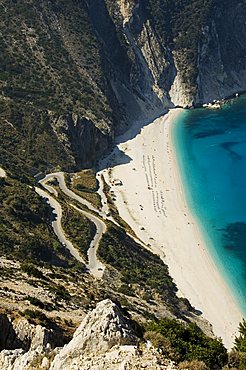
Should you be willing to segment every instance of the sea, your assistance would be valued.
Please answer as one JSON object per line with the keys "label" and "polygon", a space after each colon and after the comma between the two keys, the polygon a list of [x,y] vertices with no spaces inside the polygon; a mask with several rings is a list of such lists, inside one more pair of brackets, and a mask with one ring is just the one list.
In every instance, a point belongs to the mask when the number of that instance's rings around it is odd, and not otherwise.
{"label": "sea", "polygon": [[173,139],[176,150],[177,158],[188,206],[198,223],[210,254],[223,277],[230,288],[244,316],[246,317],[246,95],[226,103],[220,110],[204,109],[184,110],[178,117],[173,127]]}

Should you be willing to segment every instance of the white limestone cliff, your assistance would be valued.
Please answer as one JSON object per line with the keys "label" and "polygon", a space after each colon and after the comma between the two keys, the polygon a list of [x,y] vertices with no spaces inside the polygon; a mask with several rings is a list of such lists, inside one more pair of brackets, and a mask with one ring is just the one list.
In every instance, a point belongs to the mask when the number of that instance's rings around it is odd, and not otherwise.
{"label": "white limestone cliff", "polygon": [[118,306],[110,300],[106,299],[98,304],[94,310],[88,313],[74,334],[72,339],[68,344],[61,348],[51,349],[51,345],[44,340],[43,329],[38,326],[34,337],[33,337],[29,351],[25,352],[23,349],[7,350],[0,351],[0,370],[29,370],[33,369],[56,370],[127,370],[144,368],[150,370],[169,370],[176,369],[173,363],[163,357],[152,347],[150,343],[142,343],[140,348],[137,337],[131,325],[131,321],[123,315]]}

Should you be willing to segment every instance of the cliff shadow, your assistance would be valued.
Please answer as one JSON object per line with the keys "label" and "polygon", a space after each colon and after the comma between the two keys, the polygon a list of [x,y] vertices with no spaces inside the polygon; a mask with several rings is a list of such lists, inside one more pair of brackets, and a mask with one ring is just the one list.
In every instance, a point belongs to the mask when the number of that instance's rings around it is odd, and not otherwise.
{"label": "cliff shadow", "polygon": [[127,146],[127,142],[133,139],[142,132],[141,130],[159,118],[163,116],[168,113],[167,109],[164,111],[159,111],[154,114],[148,118],[144,117],[131,125],[126,132],[117,136],[111,150],[107,152],[104,156],[97,164],[97,168],[99,171],[130,163],[132,160],[132,158],[117,146],[121,143],[124,148],[124,142]]}
{"label": "cliff shadow", "polygon": [[112,147],[111,151],[106,154],[98,163],[97,168],[99,171],[104,170],[117,166],[130,163],[132,160],[132,158],[126,154],[125,155],[124,151],[120,150],[118,146],[116,144]]}

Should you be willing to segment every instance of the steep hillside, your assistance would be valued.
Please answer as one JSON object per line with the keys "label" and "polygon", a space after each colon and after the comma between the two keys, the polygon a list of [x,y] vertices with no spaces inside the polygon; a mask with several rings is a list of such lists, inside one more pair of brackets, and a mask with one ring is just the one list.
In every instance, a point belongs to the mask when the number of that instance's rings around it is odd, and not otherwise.
{"label": "steep hillside", "polygon": [[246,71],[246,43],[245,45],[246,29],[245,23],[246,15],[245,1],[228,1],[218,2],[213,10],[212,17],[203,27],[199,43],[197,64],[198,68],[197,85],[197,94],[194,102],[201,103],[215,99],[220,99],[241,91],[245,91]]}
{"label": "steep hillside", "polygon": [[246,8],[243,0],[224,1],[222,6],[218,0],[180,0],[174,2],[170,0],[145,0],[141,1],[123,0],[47,0],[25,0],[21,1],[3,0],[1,4],[0,23],[0,103],[0,164],[7,172],[7,179],[1,179],[1,249],[1,253],[21,258],[26,255],[31,259],[63,263],[59,256],[59,244],[49,228],[49,213],[34,191],[34,174],[40,171],[48,172],[60,168],[70,171],[93,166],[111,145],[115,135],[121,133],[136,120],[141,118],[147,121],[174,105],[188,106],[226,96],[245,89]]}
{"label": "steep hillside", "polygon": [[218,0],[180,0],[175,2],[168,0],[121,1],[101,0],[38,1],[34,0],[18,2],[11,0],[4,0],[1,4],[0,66],[1,104],[0,118],[3,135],[1,135],[1,150],[26,160],[33,171],[59,165],[67,169],[89,166],[110,146],[114,135],[125,130],[129,124],[140,118],[151,119],[173,105],[188,106],[227,96],[245,89],[245,22],[246,14],[243,0],[225,1],[222,7]]}
{"label": "steep hillside", "polygon": [[[102,280],[98,281],[91,276],[83,263],[78,262],[58,239],[51,226],[54,215],[44,201],[35,191],[35,174],[55,171],[60,169],[71,172],[95,166],[97,162],[112,146],[115,136],[125,131],[138,120],[149,121],[176,105],[188,107],[228,96],[246,90],[246,13],[245,0],[119,0],[2,0],[0,6],[0,229],[1,313],[7,314],[18,323],[22,315],[34,324],[41,324],[62,334],[62,345],[67,341],[82,318],[97,302],[107,297],[119,302],[138,320],[145,323],[151,318],[176,317],[204,325],[186,299],[176,298],[177,287],[168,273],[168,268],[159,257],[146,250],[124,230],[126,226],[117,214],[115,218],[123,228],[108,223],[98,253],[106,267]],[[63,208],[63,227],[67,236],[86,258],[95,227],[71,206],[70,200],[56,188],[59,193],[57,198]],[[100,200],[94,189],[85,189],[81,184],[73,189],[98,206]],[[18,345],[11,346],[1,343],[1,348],[15,349]],[[8,322],[4,314],[0,324]],[[159,332],[159,328],[153,325],[151,330]],[[22,349],[16,352],[17,356],[24,353]],[[5,354],[1,353],[1,361],[5,361]],[[161,346],[166,343],[161,335]]]}

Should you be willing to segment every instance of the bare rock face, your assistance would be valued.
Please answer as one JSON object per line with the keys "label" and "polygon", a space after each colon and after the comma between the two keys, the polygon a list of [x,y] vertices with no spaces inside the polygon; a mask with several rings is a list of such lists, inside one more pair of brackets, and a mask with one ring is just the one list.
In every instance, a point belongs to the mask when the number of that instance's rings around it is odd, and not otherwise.
{"label": "bare rock face", "polygon": [[36,326],[28,322],[28,320],[24,318],[18,319],[11,321],[7,315],[0,315],[0,334],[1,332],[0,341],[0,349],[13,350],[20,348],[24,350],[28,350],[29,348],[34,349],[38,348],[39,346],[44,347],[52,340],[53,332],[40,325]]}
{"label": "bare rock face", "polygon": [[39,356],[43,356],[47,351],[49,352],[51,347],[49,343],[54,341],[54,336],[52,331],[40,325],[35,326],[35,325],[28,322],[25,318],[21,319],[16,319],[12,321],[5,315],[0,316],[1,349],[6,348],[0,352],[0,370],[24,370],[29,369],[29,364],[33,363]]}
{"label": "bare rock face", "polygon": [[0,318],[0,334],[1,332],[0,341],[0,350],[5,349],[10,349],[17,348],[21,346],[21,342],[17,340],[15,332],[13,328],[13,326],[7,315],[1,313]]}
{"label": "bare rock face", "polygon": [[17,349],[15,350],[4,350],[0,352],[0,368],[4,370],[10,370],[14,369],[14,363],[24,355],[25,351],[22,349]]}
{"label": "bare rock face", "polygon": [[151,370],[169,370],[177,368],[169,361],[161,358],[154,348],[150,346],[144,346],[140,349],[136,346],[137,338],[132,328],[129,320],[123,316],[117,305],[108,299],[99,303],[95,309],[85,317],[81,324],[74,334],[73,338],[55,357],[50,367],[50,370],[70,369],[71,370],[79,369],[84,370],[128,370],[144,368]]}
{"label": "bare rock face", "polygon": [[69,369],[72,370],[78,369],[83,370],[137,370],[141,369],[152,370],[173,370],[178,369],[171,361],[164,359],[153,349],[143,348],[139,351],[136,346],[128,345],[124,345],[122,346],[115,346],[105,353],[97,355],[95,353],[92,357],[91,355],[77,357],[70,365]]}
{"label": "bare rock face", "polygon": [[[8,99],[24,99],[18,114],[11,113],[10,126],[7,112],[5,119],[7,143],[14,127],[20,135],[20,154],[26,144],[25,152],[31,162],[38,163],[47,168],[58,165],[70,171],[77,169],[92,167],[111,147],[115,136],[123,133],[138,121],[147,123],[164,114],[166,110],[175,106],[189,107],[221,99],[246,90],[246,9],[244,0],[206,1],[200,1],[197,8],[195,0],[179,1],[97,0],[70,2],[64,2],[58,6],[48,6],[49,2],[40,0],[40,9],[33,6],[35,24],[29,27],[29,12],[24,10],[35,1],[31,0],[19,8],[13,2],[9,1],[11,13],[24,24],[23,31],[26,37],[20,42],[19,32],[12,27],[8,27],[7,17],[2,16],[5,39],[13,41],[5,49],[6,59],[15,60],[12,44],[23,57],[18,68],[24,72],[18,75],[11,69],[7,75],[4,88],[1,95],[8,112]],[[30,153],[20,127],[24,122],[31,131],[34,126],[33,147]],[[19,81],[20,76],[24,84],[29,79],[31,96],[26,92],[13,89],[15,78]],[[193,14],[196,21],[196,13],[205,15],[194,23],[194,32],[187,32],[190,28],[189,23],[181,20],[189,19]],[[45,147],[43,156],[35,142],[41,141]],[[33,79],[25,60],[30,59],[31,54]],[[52,61],[54,46],[57,50],[55,68]],[[43,89],[35,91],[36,76]],[[74,24],[81,21],[84,26],[74,29]],[[32,109],[26,109],[25,104],[30,100]],[[40,18],[40,12],[47,15]]]}
{"label": "bare rock face", "polygon": [[[51,349],[52,345],[47,344],[48,335],[48,331],[39,325],[34,329],[29,327],[32,337],[29,351],[26,352],[22,349],[4,350],[0,352],[0,370],[29,370],[33,369],[56,370],[128,370],[144,368],[150,370],[173,370],[177,368],[168,360],[164,358],[149,343],[141,344],[141,348],[139,348],[137,337],[131,325],[131,321],[123,315],[118,306],[108,299],[99,303],[93,311],[87,314],[81,324],[75,332],[72,340],[62,348]],[[26,332],[27,324],[24,322],[17,326],[26,339]]]}
{"label": "bare rock face", "polygon": [[198,71],[197,84],[197,90],[196,103],[212,102],[215,99],[221,99],[239,92],[245,91],[246,71],[246,22],[245,24],[246,11],[245,4],[241,1],[235,2],[227,2],[227,6],[222,5],[217,9],[212,18],[203,29],[199,47]]}
{"label": "bare rock face", "polygon": [[29,351],[25,353],[23,349],[18,349],[14,350],[5,350],[0,353],[0,368],[3,370],[25,370],[30,369],[29,364],[33,363],[37,357],[41,354],[41,352],[35,351]]}
{"label": "bare rock face", "polygon": [[124,25],[127,21],[128,23],[132,15],[133,10],[135,3],[133,1],[123,0],[117,0],[117,2],[119,5],[121,15],[122,15]]}
{"label": "bare rock face", "polygon": [[81,324],[74,334],[73,338],[60,352],[55,358],[51,366],[51,370],[57,370],[63,368],[71,368],[73,362],[77,363],[81,356],[105,353],[115,345],[136,344],[136,337],[128,321],[124,318],[117,305],[108,299],[99,303],[95,309],[85,317]]}
{"label": "bare rock face", "polygon": [[39,347],[45,347],[52,339],[52,331],[45,328],[40,325],[34,326],[36,325],[31,324],[25,319],[20,319],[22,320],[17,320],[13,322],[13,328],[18,339],[22,344],[22,348],[35,350]]}

